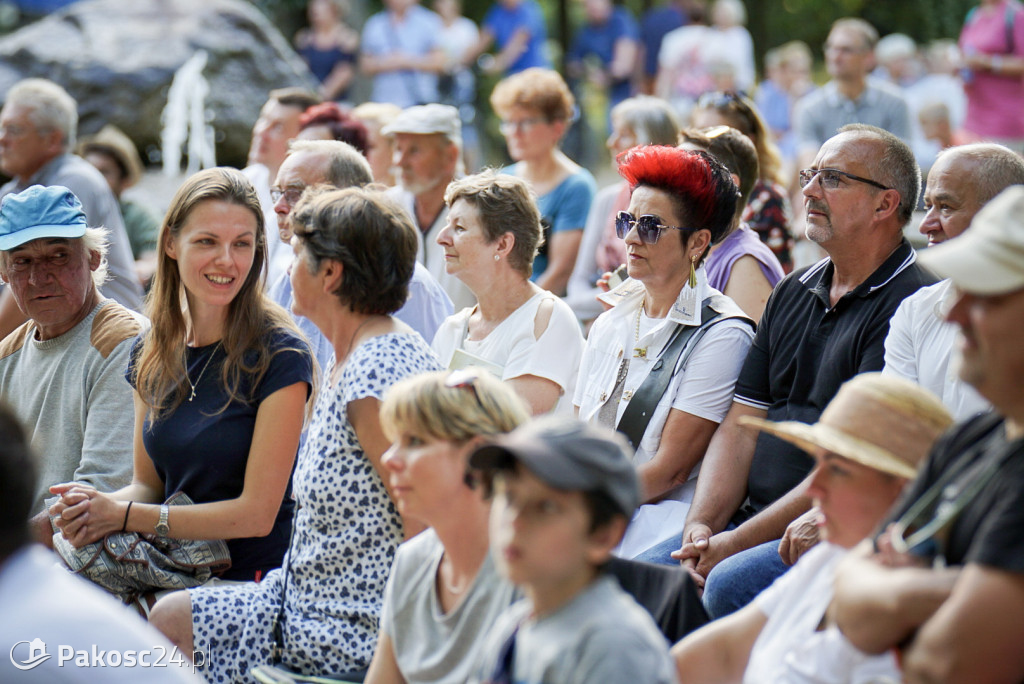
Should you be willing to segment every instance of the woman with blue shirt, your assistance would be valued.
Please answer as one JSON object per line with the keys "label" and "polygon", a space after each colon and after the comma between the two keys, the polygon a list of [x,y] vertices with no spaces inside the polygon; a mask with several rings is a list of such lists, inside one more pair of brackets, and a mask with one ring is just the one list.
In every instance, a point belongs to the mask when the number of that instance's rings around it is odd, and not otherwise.
{"label": "woman with blue shirt", "polygon": [[492,106],[501,119],[501,130],[507,142],[509,154],[516,163],[504,168],[503,172],[522,178],[536,193],[544,227],[544,243],[533,265],[533,280],[541,287],[559,295],[565,294],[568,281],[573,269],[590,206],[596,192],[596,183],[591,173],[578,165],[562,152],[559,145],[571,122],[575,101],[566,83],[558,73],[548,69],[531,68],[502,80],[495,88],[490,99]]}

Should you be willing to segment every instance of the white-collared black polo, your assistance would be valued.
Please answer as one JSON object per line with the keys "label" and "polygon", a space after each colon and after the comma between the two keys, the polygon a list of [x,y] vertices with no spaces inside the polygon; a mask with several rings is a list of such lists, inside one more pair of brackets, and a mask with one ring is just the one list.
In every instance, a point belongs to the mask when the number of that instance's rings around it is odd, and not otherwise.
{"label": "white-collared black polo", "polygon": [[[766,411],[769,421],[794,420],[813,424],[844,381],[862,372],[881,370],[884,364],[884,341],[889,331],[889,321],[903,298],[938,279],[916,263],[916,253],[905,239],[868,279],[830,306],[829,290],[834,269],[830,258],[789,275],[777,285],[769,299],[736,385],[734,401]],[[798,485],[813,467],[813,459],[796,446],[761,431],[748,477],[749,511],[758,512]]]}

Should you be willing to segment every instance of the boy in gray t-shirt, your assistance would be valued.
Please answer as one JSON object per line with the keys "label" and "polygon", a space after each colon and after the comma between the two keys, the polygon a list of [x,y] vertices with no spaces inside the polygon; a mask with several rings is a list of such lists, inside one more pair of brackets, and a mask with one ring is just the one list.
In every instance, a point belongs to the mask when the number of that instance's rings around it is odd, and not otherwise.
{"label": "boy in gray t-shirt", "polygon": [[676,681],[675,668],[668,654],[668,644],[646,611],[618,586],[615,579],[601,575],[601,567],[621,538],[639,499],[637,478],[630,459],[631,451],[621,436],[605,428],[575,420],[553,417],[538,419],[475,451],[470,464],[482,471],[484,484],[494,493],[490,523],[490,549],[500,572],[524,592],[525,598],[505,611],[488,635],[470,681],[488,684],[597,683],[640,682],[658,684]]}

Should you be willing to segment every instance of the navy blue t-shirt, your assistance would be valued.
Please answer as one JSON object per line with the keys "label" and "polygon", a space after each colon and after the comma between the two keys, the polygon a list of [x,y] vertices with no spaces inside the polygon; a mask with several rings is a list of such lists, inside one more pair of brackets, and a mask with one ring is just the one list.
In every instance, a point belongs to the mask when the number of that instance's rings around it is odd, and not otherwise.
{"label": "navy blue t-shirt", "polygon": [[[233,499],[241,495],[258,410],[261,402],[276,391],[301,381],[312,386],[312,358],[306,343],[291,332],[273,331],[270,335],[269,347],[273,356],[266,372],[254,388],[251,377],[243,376],[239,389],[242,396],[253,398],[248,402],[231,401],[221,413],[228,395],[219,377],[227,352],[218,344],[186,349],[188,376],[196,384],[194,401],[184,400],[173,412],[152,423],[147,418],[143,430],[143,442],[165,487],[165,498],[178,491],[184,492],[197,504]],[[233,565],[222,577],[233,580],[254,580],[280,565],[288,545],[294,506],[289,484],[272,530],[266,537],[227,540]],[[139,337],[132,352],[133,363],[142,345]],[[252,363],[257,353],[253,351],[246,361]],[[127,379],[134,386],[130,365]]]}

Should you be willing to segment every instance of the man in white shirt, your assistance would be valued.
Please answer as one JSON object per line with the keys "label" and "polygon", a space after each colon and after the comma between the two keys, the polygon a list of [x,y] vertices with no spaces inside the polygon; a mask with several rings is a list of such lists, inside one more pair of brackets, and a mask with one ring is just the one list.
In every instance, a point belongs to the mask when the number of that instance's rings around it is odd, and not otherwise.
{"label": "man in white shirt", "polygon": [[[989,408],[989,404],[973,388],[957,378],[957,369],[950,363],[957,334],[957,326],[943,319],[952,303],[953,295],[950,281],[945,281],[923,288],[905,299],[891,319],[890,330],[885,342],[885,374],[899,376],[917,382],[937,395],[959,421]],[[977,212],[1006,187],[1024,183],[1024,160],[1007,148],[993,143],[980,143],[951,148],[941,153],[929,172],[924,197],[927,213],[920,227],[930,246],[955,238],[965,231]]]}

